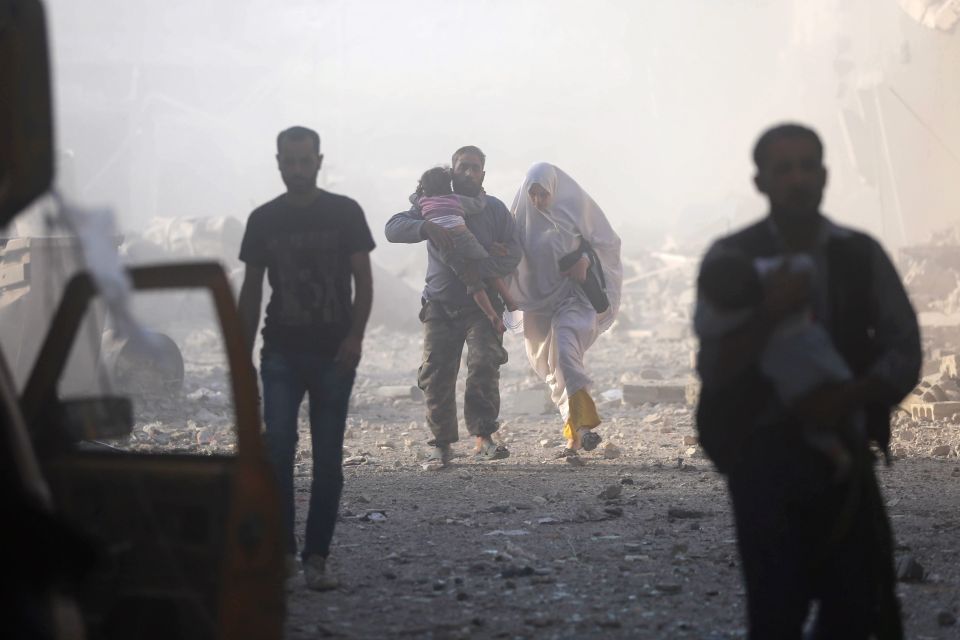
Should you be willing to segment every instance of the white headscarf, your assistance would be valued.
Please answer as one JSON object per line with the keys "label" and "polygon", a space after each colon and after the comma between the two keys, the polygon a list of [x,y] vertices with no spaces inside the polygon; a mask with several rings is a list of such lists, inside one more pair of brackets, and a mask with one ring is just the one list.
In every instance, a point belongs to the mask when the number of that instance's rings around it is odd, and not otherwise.
{"label": "white headscarf", "polygon": [[[516,220],[517,231],[523,254],[516,277],[511,280],[511,290],[522,311],[551,313],[569,297],[578,295],[578,286],[571,278],[560,275],[558,259],[578,249],[582,237],[591,245],[601,262],[610,308],[598,317],[601,332],[611,325],[619,310],[622,284],[621,241],[610,225],[603,212],[588,194],[569,176],[560,169],[548,163],[537,163],[532,166],[514,200],[511,210]],[[545,210],[536,209],[528,194],[531,184],[539,184],[552,196]]]}

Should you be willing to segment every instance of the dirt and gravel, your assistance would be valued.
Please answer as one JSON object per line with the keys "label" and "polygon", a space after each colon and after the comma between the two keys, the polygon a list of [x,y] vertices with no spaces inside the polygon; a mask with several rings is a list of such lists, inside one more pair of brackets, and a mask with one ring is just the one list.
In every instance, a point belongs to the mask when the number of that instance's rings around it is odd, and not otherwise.
{"label": "dirt and gravel", "polygon": [[[421,347],[420,335],[371,329],[352,404],[344,450],[346,485],[330,565],[343,584],[334,592],[318,593],[305,589],[301,573],[289,582],[288,638],[744,638],[744,595],[725,483],[697,448],[691,412],[683,403],[623,405],[618,392],[624,383],[685,384],[689,379],[691,341],[676,330],[622,330],[603,335],[588,356],[601,402],[603,446],[575,466],[554,457],[562,441],[557,415],[537,412],[540,383],[530,375],[518,335],[505,337],[512,361],[503,368],[503,425],[498,437],[512,450],[509,460],[476,462],[463,425],[455,461],[446,471],[424,472],[420,464],[427,451],[422,402],[412,393]],[[894,426],[895,465],[878,470],[898,540],[897,561],[917,574],[899,586],[909,638],[960,638],[955,619],[960,613],[960,427],[948,422],[918,423],[903,417]],[[194,331],[177,336],[186,357],[186,382],[181,398],[139,402],[137,425],[129,447],[228,452],[233,446],[229,391],[215,333]],[[296,477],[301,534],[311,471],[305,408]]]}

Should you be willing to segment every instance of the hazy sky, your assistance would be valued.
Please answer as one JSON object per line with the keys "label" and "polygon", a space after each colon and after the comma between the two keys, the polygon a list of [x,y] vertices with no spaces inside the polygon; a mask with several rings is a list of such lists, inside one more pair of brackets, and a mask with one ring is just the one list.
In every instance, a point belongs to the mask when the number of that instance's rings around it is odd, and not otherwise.
{"label": "hazy sky", "polygon": [[[667,230],[680,236],[716,234],[732,216],[760,215],[764,208],[751,187],[750,145],[764,125],[792,118],[814,124],[826,137],[832,181],[825,207],[839,218],[886,234],[893,243],[925,232],[928,225],[900,224],[905,211],[947,219],[956,209],[958,192],[944,193],[942,183],[959,172],[952,154],[960,144],[960,129],[953,123],[960,91],[959,36],[927,31],[902,14],[895,0],[655,0],[579,2],[553,0],[401,1],[327,0],[48,0],[54,53],[59,144],[65,151],[60,181],[82,202],[113,204],[127,228],[139,228],[156,215],[232,215],[244,221],[250,210],[283,190],[273,160],[275,133],[293,123],[316,127],[323,139],[325,185],[360,201],[381,247],[374,258],[385,264],[411,256],[410,248],[388,247],[381,230],[390,214],[403,209],[421,171],[448,160],[456,147],[475,143],[488,153],[486,189],[509,205],[530,163],[552,161],[576,178],[607,212],[629,245],[658,243]],[[870,166],[857,165],[849,144],[850,118],[863,119]],[[927,121],[921,126],[896,101],[901,96]]]}

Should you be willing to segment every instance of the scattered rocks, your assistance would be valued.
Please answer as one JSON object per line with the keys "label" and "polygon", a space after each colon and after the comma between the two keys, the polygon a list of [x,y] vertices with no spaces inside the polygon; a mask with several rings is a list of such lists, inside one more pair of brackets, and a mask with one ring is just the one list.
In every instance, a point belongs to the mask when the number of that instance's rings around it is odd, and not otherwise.
{"label": "scattered rocks", "polygon": [[508,565],[501,570],[500,578],[508,579],[533,576],[535,572],[534,568],[528,565],[519,566],[513,565]]}
{"label": "scattered rocks", "polygon": [[604,459],[615,459],[620,458],[622,454],[621,449],[611,442],[607,442],[601,449],[602,453]]}
{"label": "scattered rocks", "polygon": [[609,485],[602,490],[598,497],[603,500],[613,500],[620,497],[622,493],[623,489],[622,485],[619,484]]}

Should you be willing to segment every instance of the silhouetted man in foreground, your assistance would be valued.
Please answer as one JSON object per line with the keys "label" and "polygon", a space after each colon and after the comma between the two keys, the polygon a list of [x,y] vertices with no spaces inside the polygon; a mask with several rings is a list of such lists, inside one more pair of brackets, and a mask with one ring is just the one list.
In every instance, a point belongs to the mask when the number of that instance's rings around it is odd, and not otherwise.
{"label": "silhouetted man in foreground", "polygon": [[[892,264],[878,243],[869,236],[838,225],[823,216],[819,209],[827,176],[820,138],[810,129],[798,125],[779,125],[762,134],[754,150],[757,189],[769,199],[769,217],[715,243],[704,258],[698,281],[697,330],[702,334],[698,365],[703,384],[697,419],[702,444],[720,471],[727,474],[748,600],[751,639],[799,639],[812,602],[820,602],[815,638],[902,638],[902,626],[895,594],[892,536],[873,468],[872,441],[885,453],[890,439],[889,412],[917,383],[922,359],[916,317]],[[850,374],[787,402],[766,372],[776,367],[771,346],[781,339],[786,325],[816,323],[823,327]],[[728,324],[728,330],[704,331],[721,326],[708,318],[720,305],[711,299],[711,289],[725,294],[726,302],[737,302],[741,315]],[[751,303],[748,286],[753,269],[760,277],[759,296]],[[813,446],[818,432],[834,448]],[[801,370],[799,355],[793,362],[798,376],[809,373]],[[730,318],[729,309],[712,318]]]}
{"label": "silhouetted man in foreground", "polygon": [[308,394],[313,463],[313,476],[302,556],[305,580],[310,589],[325,590],[337,587],[337,581],[326,572],[326,562],[335,525],[343,483],[342,448],[348,406],[372,302],[372,280],[369,254],[375,246],[361,207],[351,199],[322,190],[316,183],[322,160],[319,136],[314,130],[294,126],[280,133],[277,139],[277,162],[287,192],[256,209],[249,217],[239,257],[247,265],[238,303],[248,348],[253,349],[260,314],[263,277],[266,271],[272,291],[264,322],[261,370],[266,444],[278,478],[290,570],[295,564],[293,470],[298,438],[298,414],[304,396]]}

